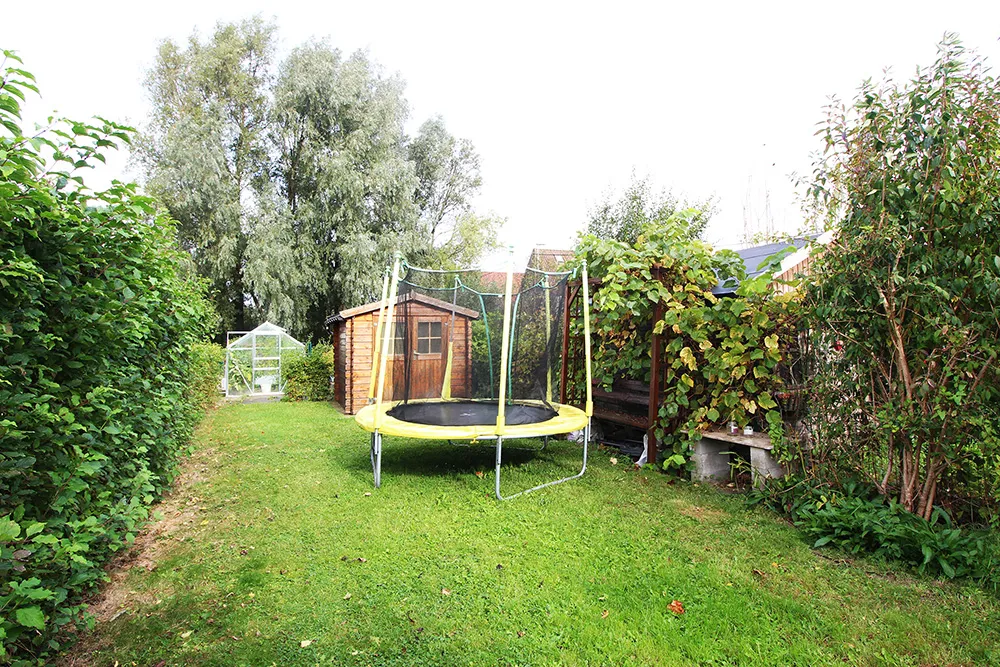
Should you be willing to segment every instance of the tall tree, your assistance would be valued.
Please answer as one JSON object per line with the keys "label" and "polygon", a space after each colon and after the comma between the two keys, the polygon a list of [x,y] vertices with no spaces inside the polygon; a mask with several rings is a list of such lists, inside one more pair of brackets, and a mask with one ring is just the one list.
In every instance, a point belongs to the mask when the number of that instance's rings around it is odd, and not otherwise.
{"label": "tall tree", "polygon": [[666,190],[654,192],[647,178],[639,179],[633,174],[631,183],[619,198],[615,199],[609,194],[595,207],[590,211],[586,232],[602,239],[621,241],[631,245],[635,244],[641,231],[649,225],[666,224],[674,215],[689,209],[687,233],[694,239],[700,237],[715,211],[714,203],[711,199],[689,202]]}
{"label": "tall tree", "polygon": [[812,191],[837,223],[835,239],[818,258],[807,302],[812,314],[810,326],[820,342],[814,408],[819,442],[827,453],[815,460],[842,460],[853,473],[867,475],[884,494],[895,494],[903,507],[930,519],[936,502],[948,491],[995,500],[1000,443],[997,426],[1000,417],[1000,310],[1000,235],[997,230],[1000,201],[1000,84],[980,58],[969,55],[951,35],[940,45],[938,60],[906,82],[865,82],[851,108],[833,103],[821,133],[826,148],[816,163]]}
{"label": "tall tree", "polygon": [[284,285],[311,291],[314,296],[304,315],[312,332],[320,332],[323,319],[334,310],[378,298],[383,267],[390,263],[393,250],[408,252],[422,245],[417,223],[419,213],[413,196],[417,183],[412,164],[405,157],[403,125],[407,114],[401,79],[384,76],[362,51],[347,58],[323,42],[297,47],[282,65],[276,85],[271,138],[276,154],[276,185],[282,199],[277,217],[282,237],[293,242],[298,265],[288,265]]}
{"label": "tall tree", "polygon": [[267,92],[276,27],[256,18],[236,24],[221,24],[204,43],[195,34],[184,49],[168,39],[160,45],[156,63],[145,81],[154,108],[148,130],[140,144],[139,158],[145,169],[148,190],[162,200],[179,223],[178,233],[182,246],[190,252],[200,273],[211,280],[218,310],[228,328],[246,329],[248,295],[244,268],[249,232],[261,184],[267,180],[267,151],[264,139],[268,112]]}
{"label": "tall tree", "polygon": [[422,254],[421,260],[428,265],[450,268],[469,266],[481,257],[499,246],[497,235],[505,220],[493,214],[476,214],[473,209],[473,200],[478,195],[482,185],[480,158],[471,141],[457,138],[448,131],[441,116],[437,116],[424,122],[415,137],[407,146],[408,157],[412,161],[418,181],[415,197],[415,201],[420,211],[420,223],[428,244]]}
{"label": "tall tree", "polygon": [[363,51],[346,56],[324,42],[309,42],[293,50],[277,69],[273,65],[275,27],[257,18],[219,26],[208,41],[192,36],[185,48],[164,41],[146,83],[154,107],[140,153],[148,187],[180,222],[179,236],[201,273],[211,279],[226,327],[242,329],[269,318],[304,334],[325,335],[324,319],[332,312],[378,298],[383,270],[397,249],[413,260],[439,267],[470,263],[494,248],[501,218],[474,214],[470,203],[480,187],[479,157],[470,141],[452,138],[439,117],[425,124],[417,138],[409,142],[402,129],[408,114],[400,78],[385,76]]}

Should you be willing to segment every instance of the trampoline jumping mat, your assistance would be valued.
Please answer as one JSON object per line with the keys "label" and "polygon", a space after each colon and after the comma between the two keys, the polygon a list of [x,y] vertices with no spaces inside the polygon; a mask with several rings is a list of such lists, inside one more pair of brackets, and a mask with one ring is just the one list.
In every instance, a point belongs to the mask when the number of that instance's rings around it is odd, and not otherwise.
{"label": "trampoline jumping mat", "polygon": [[[463,401],[417,402],[401,404],[389,410],[386,414],[401,421],[426,425],[453,426],[496,425],[498,410],[497,402]],[[557,416],[557,411],[544,405],[514,403],[506,406],[505,413],[505,425],[521,425],[545,422]]]}

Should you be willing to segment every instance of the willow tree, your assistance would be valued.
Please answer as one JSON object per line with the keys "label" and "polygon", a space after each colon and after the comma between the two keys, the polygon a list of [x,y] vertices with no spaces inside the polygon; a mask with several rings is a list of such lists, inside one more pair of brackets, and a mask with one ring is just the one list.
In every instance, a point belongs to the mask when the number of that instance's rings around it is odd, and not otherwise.
{"label": "willow tree", "polygon": [[408,113],[399,77],[385,77],[362,51],[347,57],[324,43],[311,43],[295,49],[282,64],[276,81],[270,138],[276,155],[276,189],[281,198],[277,219],[284,236],[294,244],[301,268],[287,267],[300,274],[286,283],[313,293],[306,315],[311,330],[320,332],[324,317],[339,308],[378,298],[383,267],[389,265],[394,249],[408,251],[425,243],[417,229],[418,210],[413,197],[417,181],[405,151],[403,126]]}
{"label": "willow tree", "polygon": [[145,170],[147,189],[160,199],[178,222],[178,239],[194,260],[200,274],[211,280],[218,310],[227,326],[242,329],[248,325],[245,260],[260,184],[267,179],[268,165],[266,139],[269,76],[273,55],[276,28],[257,18],[234,24],[221,24],[205,42],[192,35],[185,49],[168,39],[160,45],[154,67],[148,73],[146,85],[152,104],[152,115],[140,143],[139,159]]}
{"label": "willow tree", "polygon": [[831,105],[822,134],[826,146],[816,165],[812,190],[836,222],[836,239],[819,258],[809,300],[821,353],[815,412],[823,452],[872,480],[882,493],[896,495],[903,506],[929,519],[941,488],[990,495],[1000,467],[1000,392],[997,357],[1000,352],[1000,220],[1000,85],[980,58],[966,52],[955,37],[948,36],[940,45],[938,60],[902,84],[887,78],[879,83],[865,82],[852,106]]}
{"label": "willow tree", "polygon": [[294,49],[279,65],[274,62],[275,27],[257,18],[234,24],[221,24],[206,41],[194,35],[184,47],[164,41],[146,83],[154,107],[141,143],[140,159],[146,174],[146,184],[179,222],[179,237],[201,274],[211,279],[225,327],[244,329],[264,319],[279,321],[303,335],[325,336],[324,319],[332,312],[378,298],[382,274],[396,249],[433,266],[472,262],[493,247],[499,218],[474,215],[470,202],[480,186],[478,157],[470,142],[453,139],[437,118],[411,143],[404,133],[407,110],[401,78],[387,75],[362,51],[346,56],[324,42],[311,42]]}

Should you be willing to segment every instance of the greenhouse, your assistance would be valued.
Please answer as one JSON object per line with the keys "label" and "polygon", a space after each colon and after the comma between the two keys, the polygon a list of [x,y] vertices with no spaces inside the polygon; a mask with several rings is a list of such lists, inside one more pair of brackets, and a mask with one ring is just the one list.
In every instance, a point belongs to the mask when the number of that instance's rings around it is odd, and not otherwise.
{"label": "greenhouse", "polygon": [[227,332],[225,371],[223,380],[226,397],[236,397],[254,395],[277,395],[283,393],[284,385],[282,367],[291,357],[304,354],[306,346],[288,334],[286,330],[269,322],[265,322],[250,332]]}

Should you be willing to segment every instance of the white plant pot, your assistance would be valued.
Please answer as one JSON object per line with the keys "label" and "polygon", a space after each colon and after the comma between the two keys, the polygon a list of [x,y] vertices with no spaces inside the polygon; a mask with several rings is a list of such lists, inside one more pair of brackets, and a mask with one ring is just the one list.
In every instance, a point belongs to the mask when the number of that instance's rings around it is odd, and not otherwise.
{"label": "white plant pot", "polygon": [[267,394],[272,393],[272,388],[275,378],[272,376],[266,376],[257,379],[257,383],[260,388],[262,393]]}

